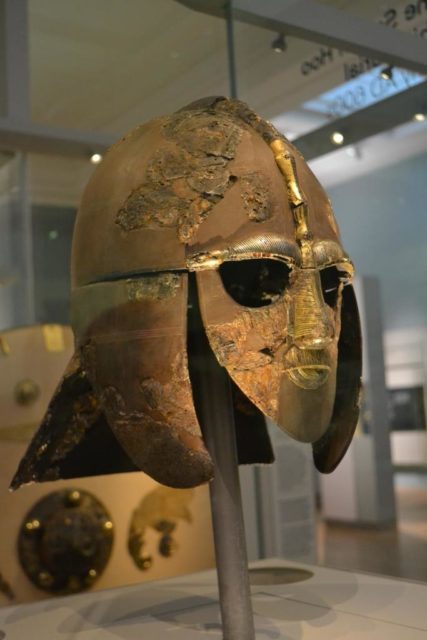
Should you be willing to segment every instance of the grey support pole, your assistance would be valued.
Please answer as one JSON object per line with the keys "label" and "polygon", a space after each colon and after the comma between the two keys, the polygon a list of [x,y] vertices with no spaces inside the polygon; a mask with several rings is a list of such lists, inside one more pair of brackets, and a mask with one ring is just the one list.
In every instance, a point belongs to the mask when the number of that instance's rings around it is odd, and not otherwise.
{"label": "grey support pole", "polygon": [[233,5],[233,0],[228,0],[226,7],[226,24],[227,44],[228,66],[230,93],[230,97],[237,100],[237,78],[235,54],[234,28]]}
{"label": "grey support pole", "polygon": [[224,640],[255,640],[255,635],[247,561],[246,545],[238,469],[234,419],[230,384],[226,370],[219,365],[208,344],[198,311],[197,296],[193,282],[191,295],[189,346],[190,360],[190,369],[196,406],[206,445],[214,462],[215,479],[210,483],[210,494],[221,613]]}
{"label": "grey support pole", "polygon": [[238,469],[233,415],[232,410],[230,384],[225,370],[218,365],[216,370],[209,371],[204,382],[203,405],[205,409],[201,417],[205,442],[214,462],[215,478],[210,484],[210,494],[214,533],[215,549],[224,640],[251,640],[255,637],[248,571],[246,547]]}
{"label": "grey support pole", "polygon": [[27,0],[0,0],[0,113],[2,117],[10,118],[17,122],[27,121],[30,117],[30,97],[28,35],[28,13]]}

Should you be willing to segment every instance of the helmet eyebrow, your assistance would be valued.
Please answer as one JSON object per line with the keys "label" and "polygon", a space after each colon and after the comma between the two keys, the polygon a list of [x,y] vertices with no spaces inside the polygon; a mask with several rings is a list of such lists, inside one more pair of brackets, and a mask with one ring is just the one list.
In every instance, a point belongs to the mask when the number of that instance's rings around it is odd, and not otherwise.
{"label": "helmet eyebrow", "polygon": [[335,266],[341,270],[347,272],[351,278],[354,274],[354,267],[349,257],[343,249],[340,244],[332,240],[321,240],[317,242],[314,242],[312,248],[314,260],[316,267],[321,269],[330,266]]}
{"label": "helmet eyebrow", "polygon": [[195,253],[187,258],[187,268],[191,271],[198,271],[215,268],[224,262],[263,258],[268,258],[283,261],[291,265],[299,265],[301,261],[300,251],[298,245],[294,242],[287,240],[280,235],[271,233],[264,233],[264,234],[244,240],[234,245],[218,250]]}

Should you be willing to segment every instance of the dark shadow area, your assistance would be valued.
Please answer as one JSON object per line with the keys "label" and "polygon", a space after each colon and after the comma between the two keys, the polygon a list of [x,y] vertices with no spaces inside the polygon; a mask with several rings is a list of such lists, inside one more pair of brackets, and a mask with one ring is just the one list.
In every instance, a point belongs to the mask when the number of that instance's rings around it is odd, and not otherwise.
{"label": "dark shadow area", "polygon": [[258,568],[250,569],[249,572],[250,582],[252,586],[289,584],[304,581],[312,578],[314,574],[310,571],[303,569],[291,567],[272,567],[270,568]]}

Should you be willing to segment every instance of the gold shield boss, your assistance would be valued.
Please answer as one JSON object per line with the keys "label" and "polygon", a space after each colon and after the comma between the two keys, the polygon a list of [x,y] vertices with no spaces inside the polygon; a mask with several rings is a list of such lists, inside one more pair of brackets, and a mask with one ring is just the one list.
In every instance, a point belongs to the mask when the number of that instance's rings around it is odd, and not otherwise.
{"label": "gold shield boss", "polygon": [[[72,267],[73,290],[72,319],[77,351],[44,421],[18,471],[13,486],[32,480],[78,475],[78,451],[87,451],[111,429],[133,468],[140,468],[158,481],[176,487],[194,486],[211,479],[213,470],[197,419],[188,369],[187,338],[188,281],[190,272],[196,272],[198,298],[204,327],[215,356],[250,402],[296,440],[313,443],[315,464],[320,471],[331,472],[348,448],[357,422],[361,367],[361,343],[357,308],[352,287],[353,266],[341,244],[331,205],[324,191],[295,147],[240,101],[210,97],[193,103],[171,116],[155,120],[135,130],[110,149],[85,190],[74,233]],[[117,470],[111,438],[105,463],[97,465],[104,473]],[[72,424],[55,431],[55,416],[65,404]],[[70,389],[80,380],[79,393]]]}

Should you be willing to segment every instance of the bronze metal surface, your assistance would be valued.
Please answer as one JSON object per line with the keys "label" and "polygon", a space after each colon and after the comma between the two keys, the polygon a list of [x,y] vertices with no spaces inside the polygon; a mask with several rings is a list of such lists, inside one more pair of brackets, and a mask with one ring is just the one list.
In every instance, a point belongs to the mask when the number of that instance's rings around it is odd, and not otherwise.
{"label": "bronze metal surface", "polygon": [[[195,270],[204,326],[215,355],[250,402],[297,440],[314,443],[315,462],[322,471],[331,470],[347,448],[357,421],[361,353],[357,309],[351,286],[354,267],[342,246],[331,203],[299,152],[272,126],[239,101],[216,97],[196,101],[171,116],[160,118],[134,130],[109,150],[86,187],[76,221],[72,255],[72,310],[76,347],[74,369],[67,373],[13,484],[57,477],[76,472],[79,452],[102,436],[104,443],[109,426],[115,435],[108,464],[97,466],[112,472],[119,442],[126,460],[160,482],[175,487],[193,487],[212,478],[212,463],[204,445],[193,401],[187,361],[187,273]],[[264,453],[256,460],[256,446],[246,446],[246,456],[251,462],[271,460],[270,448],[257,427],[257,442],[264,442]]]}
{"label": "bronze metal surface", "polygon": [[317,469],[323,473],[330,473],[337,467],[351,442],[358,420],[360,407],[362,363],[361,358],[362,339],[356,300],[353,287],[345,286],[343,292],[343,297],[341,319],[341,329],[338,347],[339,354],[338,358],[337,385],[333,414],[330,427],[323,437],[313,445],[313,451],[314,461]]}
{"label": "bronze metal surface", "polygon": [[[283,177],[281,218],[292,220],[294,245],[289,253],[286,248],[291,245],[288,228],[283,225],[282,234],[288,241],[282,254],[278,251],[270,252],[265,244],[261,253],[249,250],[262,245],[259,238],[263,230],[253,229],[253,238],[247,242],[248,251],[239,255],[238,259],[253,259],[266,258],[283,261],[289,268],[289,282],[281,295],[257,308],[249,308],[227,295],[218,268],[222,261],[232,259],[237,254],[232,244],[228,246],[229,254],[216,255],[217,264],[206,267],[200,259],[196,267],[203,320],[212,348],[221,364],[227,368],[231,376],[253,403],[280,425],[288,434],[301,441],[314,442],[320,439],[330,427],[335,400],[339,340],[341,327],[341,303],[343,286],[349,283],[354,270],[340,243],[330,204],[325,195],[315,201],[304,194],[319,190],[318,183],[298,158],[290,144],[282,139],[273,139],[270,144],[272,152],[266,161],[275,162]],[[322,291],[321,270],[337,267],[333,305],[325,303],[326,291]],[[270,167],[269,173],[274,175],[274,167]]]}
{"label": "bronze metal surface", "polygon": [[[225,294],[220,276],[216,271],[204,271],[197,274],[199,287],[202,314],[210,344],[221,365],[226,367],[236,383],[250,399],[265,415],[269,416],[291,435],[299,440],[312,442],[321,437],[329,425],[335,394],[336,357],[338,336],[323,350],[299,350],[289,338],[288,318],[292,309],[291,293],[287,293],[278,301],[260,308],[245,309]],[[314,341],[318,340],[318,326],[311,336],[306,336]],[[318,372],[322,368],[329,373],[326,381]],[[296,385],[291,375],[297,378],[300,384]],[[313,378],[320,378],[318,385]],[[304,376],[310,378],[306,383]]]}
{"label": "bronze metal surface", "polygon": [[193,404],[187,367],[186,342],[187,275],[174,273],[98,284],[76,289],[73,295],[73,328],[79,339],[76,352],[57,390],[39,430],[33,439],[12,482],[12,489],[29,482],[141,469],[160,482],[175,487],[196,486],[212,478],[212,465],[202,439]]}
{"label": "bronze metal surface", "polygon": [[109,514],[101,502],[88,492],[77,489],[68,489],[51,493],[39,500],[27,514],[22,524],[18,538],[18,551],[20,564],[30,580],[39,588],[58,595],[78,592],[91,586],[99,577],[107,565],[112,549],[114,527]]}
{"label": "bronze metal surface", "polygon": [[137,279],[95,284],[75,290],[73,301],[75,312],[73,324],[83,356],[84,366],[106,418],[117,439],[135,465],[159,482],[174,487],[196,486],[212,478],[212,463],[203,442],[193,403],[187,364],[186,344],[187,310],[187,274],[170,274],[154,274]]}
{"label": "bronze metal surface", "polygon": [[[197,102],[176,113],[136,128],[110,149],[94,173],[84,193],[77,218],[73,242],[72,275],[74,286],[145,272],[191,268],[195,257],[206,253],[223,251],[222,260],[229,259],[227,250],[248,241],[258,243],[265,237],[275,236],[295,246],[295,235],[291,216],[284,215],[284,208],[289,210],[287,191],[271,150],[268,145],[282,139],[275,129],[252,112],[242,102],[216,98]],[[335,243],[334,249],[345,260],[331,206],[325,193],[298,152],[289,142],[285,140],[286,148],[292,155],[302,188],[307,184],[307,205],[312,211],[311,227],[317,241]],[[245,257],[252,257],[256,250],[249,250]]]}

